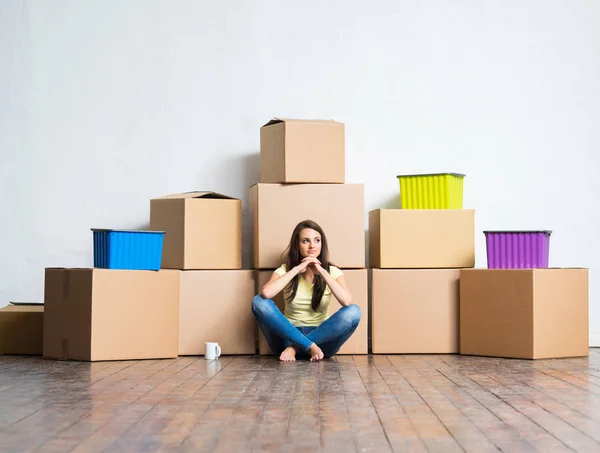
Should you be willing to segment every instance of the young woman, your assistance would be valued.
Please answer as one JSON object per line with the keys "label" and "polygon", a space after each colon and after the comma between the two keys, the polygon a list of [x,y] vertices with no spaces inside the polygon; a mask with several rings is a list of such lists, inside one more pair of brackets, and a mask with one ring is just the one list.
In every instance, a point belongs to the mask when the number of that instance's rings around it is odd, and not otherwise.
{"label": "young woman", "polygon": [[[361,310],[353,301],[341,270],[330,263],[326,237],[321,227],[310,219],[299,223],[294,230],[287,250],[286,263],[276,269],[259,294],[252,301],[252,310],[273,352],[279,354],[282,361],[295,361],[296,355],[309,357],[312,362],[333,356],[353,333],[360,322]],[[283,315],[271,299],[284,290],[285,311]],[[328,311],[332,295],[338,300],[342,307],[329,318]]]}

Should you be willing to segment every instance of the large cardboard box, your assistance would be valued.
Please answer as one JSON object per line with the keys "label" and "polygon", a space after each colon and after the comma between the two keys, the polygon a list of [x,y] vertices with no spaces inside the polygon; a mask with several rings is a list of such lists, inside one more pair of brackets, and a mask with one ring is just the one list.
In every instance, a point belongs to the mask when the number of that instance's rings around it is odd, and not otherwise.
{"label": "large cardboard box", "polygon": [[426,353],[457,353],[459,349],[459,269],[426,269],[412,270],[390,269],[373,269],[371,286],[372,330],[372,352],[389,354]]}
{"label": "large cardboard box", "polygon": [[255,294],[255,272],[251,270],[219,270],[215,271],[180,271],[179,339],[179,355],[205,355],[205,342],[218,342],[224,355],[231,354],[256,354],[256,323],[251,308],[251,301]]}
{"label": "large cardboard box", "polygon": [[0,309],[0,354],[38,355],[42,355],[43,325],[44,308],[43,304],[12,304]]}
{"label": "large cardboard box", "polygon": [[363,184],[256,184],[249,189],[250,208],[253,230],[253,267],[259,269],[274,269],[282,264],[282,255],[288,245],[294,228],[300,221],[308,219],[315,221],[324,229],[328,243],[331,261],[341,268],[365,268],[365,260],[364,188]]}
{"label": "large cardboard box", "polygon": [[345,183],[345,161],[344,124],[329,120],[309,120],[273,119],[263,126],[260,131],[260,183]]}
{"label": "large cardboard box", "polygon": [[100,269],[75,269],[47,268],[45,274],[45,292],[44,335],[43,356],[52,358],[82,360],[86,361],[173,358],[178,356],[178,320],[179,272],[172,270],[150,271]]}
{"label": "large cardboard box", "polygon": [[192,192],[188,193],[170,195],[150,200],[150,230],[165,231],[161,268],[170,269],[242,269],[242,204],[241,200],[212,192]]}
{"label": "large cardboard box", "polygon": [[[349,290],[353,298],[353,302],[361,308],[362,313],[361,320],[357,328],[353,334],[339,350],[337,355],[344,354],[368,354],[368,349],[367,332],[369,323],[368,314],[368,288],[367,279],[368,275],[366,269],[342,269]],[[258,327],[258,337],[259,353],[262,355],[271,355],[273,354],[262,332]],[[270,270],[268,271],[258,271],[257,284],[257,294],[268,281],[274,271]],[[285,304],[283,300],[283,291],[273,299],[279,309],[283,312],[285,308]],[[333,296],[330,303],[329,315],[333,314],[342,307]]]}
{"label": "large cardboard box", "polygon": [[369,266],[373,268],[409,269],[418,268],[469,268],[475,265],[474,236],[474,210],[424,210],[378,209],[369,212]]}
{"label": "large cardboard box", "polygon": [[519,269],[513,270],[469,269],[460,271],[460,354],[532,359],[588,356],[588,269]]}

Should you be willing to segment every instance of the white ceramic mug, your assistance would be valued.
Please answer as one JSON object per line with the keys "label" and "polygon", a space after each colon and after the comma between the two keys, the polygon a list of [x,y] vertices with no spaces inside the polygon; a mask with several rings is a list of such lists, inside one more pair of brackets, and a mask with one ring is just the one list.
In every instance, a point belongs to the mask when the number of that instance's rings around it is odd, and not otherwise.
{"label": "white ceramic mug", "polygon": [[205,353],[204,358],[207,360],[213,360],[218,358],[221,354],[221,349],[218,343],[214,342],[205,342]]}

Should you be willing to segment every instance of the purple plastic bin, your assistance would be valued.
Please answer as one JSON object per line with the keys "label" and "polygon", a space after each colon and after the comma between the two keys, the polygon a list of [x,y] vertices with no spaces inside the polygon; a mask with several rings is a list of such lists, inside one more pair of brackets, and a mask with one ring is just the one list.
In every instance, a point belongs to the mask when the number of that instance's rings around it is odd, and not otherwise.
{"label": "purple plastic bin", "polygon": [[552,232],[547,230],[538,230],[534,231],[483,231],[486,236],[487,256],[487,264],[489,269],[516,269],[539,268],[548,268],[549,258],[549,244],[550,236]]}

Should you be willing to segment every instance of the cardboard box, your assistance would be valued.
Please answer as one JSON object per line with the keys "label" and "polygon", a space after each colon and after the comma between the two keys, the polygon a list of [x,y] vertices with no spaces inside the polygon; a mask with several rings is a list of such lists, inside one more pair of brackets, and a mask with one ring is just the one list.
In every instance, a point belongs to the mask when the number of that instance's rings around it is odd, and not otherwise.
{"label": "cardboard box", "polygon": [[188,193],[170,195],[150,200],[150,230],[165,231],[161,268],[170,269],[242,269],[242,204],[241,200],[212,192],[192,192]]}
{"label": "cardboard box", "polygon": [[263,126],[260,131],[260,183],[345,183],[345,161],[344,124],[329,120],[308,120],[274,119]]}
{"label": "cardboard box", "polygon": [[[359,325],[353,334],[339,350],[338,355],[343,354],[368,354],[368,348],[367,334],[368,326],[368,300],[367,269],[342,269],[348,287],[353,297],[353,302],[361,308],[362,316]],[[271,355],[273,354],[262,332],[258,327],[258,337],[259,353],[262,355]],[[271,277],[273,270],[267,271],[258,271],[257,284],[257,294],[268,281]],[[342,307],[333,296],[330,303],[329,315],[333,314]],[[274,298],[274,301],[283,313],[285,307],[283,296],[283,291]]]}
{"label": "cardboard box", "polygon": [[472,269],[460,271],[460,354],[532,359],[588,356],[588,269],[521,269],[509,270]]}
{"label": "cardboard box", "polygon": [[0,354],[37,355],[42,355],[44,304],[12,304],[0,309]]}
{"label": "cardboard box", "polygon": [[253,267],[257,269],[273,269],[281,266],[283,253],[289,244],[290,238],[294,228],[300,221],[308,219],[315,221],[324,229],[328,242],[330,254],[330,261],[340,268],[365,268],[365,260],[364,188],[363,184],[256,184],[250,188],[250,211],[253,230]]}
{"label": "cardboard box", "polygon": [[372,353],[396,354],[455,353],[459,351],[459,269],[427,269],[411,270],[389,269],[373,269],[371,286],[372,330]]}
{"label": "cardboard box", "polygon": [[205,342],[219,342],[223,355],[232,354],[256,354],[256,322],[251,309],[251,300],[256,295],[255,272],[251,270],[219,270],[215,271],[180,271],[179,340],[179,355],[205,355]]}
{"label": "cardboard box", "polygon": [[170,270],[148,271],[97,269],[75,269],[47,268],[45,274],[45,300],[43,356],[52,358],[82,360],[86,361],[173,358],[178,356],[178,318],[179,272]]}
{"label": "cardboard box", "polygon": [[369,212],[369,265],[373,268],[409,269],[420,268],[473,268],[475,263],[474,236],[474,210],[424,210],[378,209]]}

